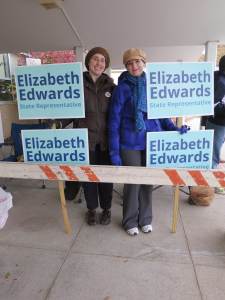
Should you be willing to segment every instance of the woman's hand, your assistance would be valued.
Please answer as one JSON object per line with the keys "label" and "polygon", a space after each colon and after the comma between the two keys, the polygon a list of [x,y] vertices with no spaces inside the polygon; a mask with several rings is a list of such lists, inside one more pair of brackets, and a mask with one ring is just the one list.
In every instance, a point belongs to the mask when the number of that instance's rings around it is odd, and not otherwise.
{"label": "woman's hand", "polygon": [[187,133],[190,129],[190,127],[186,125],[182,125],[181,127],[176,130],[181,134]]}

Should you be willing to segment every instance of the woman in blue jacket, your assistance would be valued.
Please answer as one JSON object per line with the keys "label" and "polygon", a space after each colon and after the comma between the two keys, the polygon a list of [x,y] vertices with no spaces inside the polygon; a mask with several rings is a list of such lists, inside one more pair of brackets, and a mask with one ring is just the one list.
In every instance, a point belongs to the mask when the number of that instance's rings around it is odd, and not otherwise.
{"label": "woman in blue jacket", "polygon": [[[146,132],[169,131],[179,130],[170,119],[147,119],[146,75],[144,71],[146,60],[146,55],[144,51],[140,49],[132,48],[125,51],[123,58],[123,62],[127,70],[120,75],[118,84],[113,93],[109,116],[109,142],[110,156],[112,164],[118,166],[122,165],[127,166],[146,166]],[[152,231],[152,185],[147,185],[125,184],[124,189],[123,216],[122,224],[127,233],[132,236],[139,234],[138,225],[144,233],[148,233]],[[182,126],[181,131],[187,131],[187,126]]]}

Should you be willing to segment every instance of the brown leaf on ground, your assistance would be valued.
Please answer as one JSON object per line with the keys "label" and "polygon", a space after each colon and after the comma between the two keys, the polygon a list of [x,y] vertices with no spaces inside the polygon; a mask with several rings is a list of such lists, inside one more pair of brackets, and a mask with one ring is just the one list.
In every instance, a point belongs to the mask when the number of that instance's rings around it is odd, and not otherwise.
{"label": "brown leaf on ground", "polygon": [[7,279],[11,276],[11,275],[10,271],[9,273],[8,271],[7,274],[6,272],[4,276],[6,280]]}

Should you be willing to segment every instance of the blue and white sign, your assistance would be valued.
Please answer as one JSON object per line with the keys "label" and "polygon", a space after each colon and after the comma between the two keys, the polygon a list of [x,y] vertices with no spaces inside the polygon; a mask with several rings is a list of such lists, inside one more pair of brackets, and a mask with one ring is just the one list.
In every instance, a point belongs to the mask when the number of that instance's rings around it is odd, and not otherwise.
{"label": "blue and white sign", "polygon": [[214,112],[213,104],[214,104],[213,98],[214,90],[213,68],[212,63],[207,62],[195,63],[147,63],[146,69],[147,77],[147,88],[148,110],[148,118],[150,119],[170,117],[193,116],[212,115]]}
{"label": "blue and white sign", "polygon": [[83,88],[83,80],[82,67],[81,63],[67,63],[65,64],[49,64],[37,66],[20,66],[16,68],[16,84],[18,105],[19,119],[47,119],[70,118],[81,118],[85,117],[84,95]]}
{"label": "blue and white sign", "polygon": [[60,164],[81,165],[85,165],[89,164],[88,134],[87,129],[51,129],[47,130],[22,130],[22,140],[24,157],[24,161],[29,162],[41,164],[42,163],[54,164],[55,163]]}
{"label": "blue and white sign", "polygon": [[147,167],[156,168],[185,168],[206,169],[210,169],[212,165],[212,158],[213,136],[213,130],[206,130],[202,131],[190,131],[187,133],[182,135],[178,132],[175,131],[171,132],[147,132],[147,151],[146,155]]}

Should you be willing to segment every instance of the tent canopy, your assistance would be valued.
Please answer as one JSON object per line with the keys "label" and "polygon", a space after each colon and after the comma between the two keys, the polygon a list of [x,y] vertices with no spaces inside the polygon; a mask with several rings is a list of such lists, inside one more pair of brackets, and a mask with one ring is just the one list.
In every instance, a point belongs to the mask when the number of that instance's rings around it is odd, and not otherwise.
{"label": "tent canopy", "polygon": [[187,1],[179,0],[166,1],[162,0],[141,0],[137,1],[131,0],[116,0],[112,1],[104,0],[51,0],[60,3],[61,8],[47,9],[40,5],[40,0],[2,0],[1,4],[0,17],[0,34],[1,38],[0,53],[8,52],[13,53],[20,51],[66,50],[81,46],[88,49],[94,46],[103,46],[109,50],[112,60],[112,66],[119,69],[122,65],[122,52],[131,47],[140,47],[146,50],[149,61],[196,60],[200,55],[207,41],[218,41],[222,44],[225,40],[224,20],[225,0],[191,0]]}

